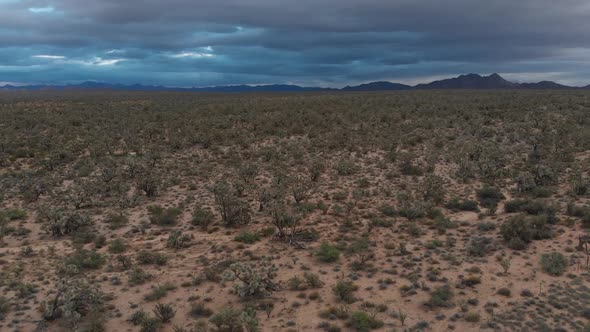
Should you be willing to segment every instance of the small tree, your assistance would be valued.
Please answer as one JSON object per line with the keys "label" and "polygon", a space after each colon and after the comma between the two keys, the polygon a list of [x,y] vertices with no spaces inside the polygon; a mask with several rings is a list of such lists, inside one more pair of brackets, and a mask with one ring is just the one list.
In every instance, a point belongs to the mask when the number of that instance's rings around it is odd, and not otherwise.
{"label": "small tree", "polygon": [[217,182],[212,190],[215,197],[215,201],[221,214],[223,223],[227,226],[230,227],[247,224],[250,222],[250,210],[248,204],[237,196],[232,190],[232,188],[227,182]]}

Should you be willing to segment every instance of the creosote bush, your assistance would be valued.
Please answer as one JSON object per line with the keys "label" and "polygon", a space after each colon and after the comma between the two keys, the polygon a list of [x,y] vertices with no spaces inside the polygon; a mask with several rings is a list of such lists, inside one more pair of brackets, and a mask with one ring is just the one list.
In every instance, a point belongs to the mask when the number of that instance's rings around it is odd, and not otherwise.
{"label": "creosote bush", "polygon": [[336,246],[332,245],[327,242],[322,242],[322,243],[319,249],[316,253],[320,261],[327,263],[330,263],[338,261],[340,257],[340,252],[339,250]]}
{"label": "creosote bush", "polygon": [[541,268],[547,273],[553,276],[559,276],[563,274],[566,270],[568,266],[568,261],[566,257],[562,254],[558,252],[553,252],[551,253],[547,253],[542,255],[540,260]]}
{"label": "creosote bush", "polygon": [[153,205],[148,207],[148,211],[150,216],[150,223],[161,226],[172,226],[176,224],[178,216],[183,212],[178,208],[165,208],[161,206],[157,205]]}

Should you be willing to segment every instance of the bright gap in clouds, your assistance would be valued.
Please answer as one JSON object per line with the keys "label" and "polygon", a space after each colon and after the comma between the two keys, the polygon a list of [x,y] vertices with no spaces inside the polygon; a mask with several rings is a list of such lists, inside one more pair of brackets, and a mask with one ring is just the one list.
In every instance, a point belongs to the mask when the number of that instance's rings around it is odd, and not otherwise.
{"label": "bright gap in clouds", "polygon": [[65,59],[65,56],[51,55],[34,55],[33,58],[50,59]]}
{"label": "bright gap in clouds", "polygon": [[50,13],[54,11],[55,10],[54,7],[32,7],[27,9],[33,13],[39,14],[40,13]]}

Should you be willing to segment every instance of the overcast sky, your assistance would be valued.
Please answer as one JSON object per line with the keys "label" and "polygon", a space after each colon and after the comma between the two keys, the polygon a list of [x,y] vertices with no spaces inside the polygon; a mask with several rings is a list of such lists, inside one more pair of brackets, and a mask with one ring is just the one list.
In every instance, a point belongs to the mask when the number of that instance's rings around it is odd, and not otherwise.
{"label": "overcast sky", "polygon": [[0,0],[0,82],[63,84],[89,80],[116,83],[161,84],[171,86],[205,86],[235,84],[289,83],[312,86],[340,86],[378,80],[386,80],[411,84],[471,72],[486,74],[496,72],[513,81],[553,80],[570,85],[590,85],[590,0],[309,0]]}

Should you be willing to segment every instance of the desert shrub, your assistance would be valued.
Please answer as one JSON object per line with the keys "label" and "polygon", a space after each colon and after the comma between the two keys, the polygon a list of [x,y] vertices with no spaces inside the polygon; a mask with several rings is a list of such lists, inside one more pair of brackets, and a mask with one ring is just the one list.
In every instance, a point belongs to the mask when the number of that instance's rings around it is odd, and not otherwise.
{"label": "desert shrub", "polygon": [[153,276],[142,269],[137,267],[128,272],[128,278],[129,284],[133,286],[138,285],[144,284],[144,283],[152,278],[152,277]]}
{"label": "desert shrub", "polygon": [[338,261],[340,256],[340,252],[338,248],[336,246],[332,245],[327,242],[322,242],[322,243],[319,249],[316,253],[321,262],[330,263]]}
{"label": "desert shrub", "polygon": [[149,217],[152,224],[163,226],[170,226],[175,225],[177,221],[177,217],[183,212],[178,208],[164,208],[158,205],[148,206]]}
{"label": "desert shrub", "polygon": [[223,275],[223,280],[236,281],[240,282],[233,285],[239,296],[243,298],[268,296],[273,292],[280,289],[280,285],[274,281],[278,270],[275,265],[265,260],[258,263],[245,263],[239,262],[230,265]]}
{"label": "desert shrub", "polygon": [[485,232],[493,230],[496,228],[496,224],[493,222],[481,222],[477,224],[478,231],[479,230]]}
{"label": "desert shrub", "polygon": [[100,268],[105,263],[106,259],[103,255],[97,252],[84,249],[79,249],[73,254],[65,260],[65,266],[71,266],[75,267],[78,271],[87,270],[92,270]]}
{"label": "desert shrub", "polygon": [[219,331],[243,331],[244,329],[247,331],[257,331],[259,328],[259,323],[254,310],[241,310],[230,307],[226,307],[219,312],[213,315],[209,320],[212,324],[216,326]]}
{"label": "desert shrub", "polygon": [[476,285],[481,283],[481,277],[477,275],[469,275],[461,281],[461,284],[466,285],[464,286],[472,287]]}
{"label": "desert shrub", "polygon": [[475,200],[470,200],[460,199],[456,197],[452,199],[445,205],[446,208],[451,210],[454,211],[469,211],[478,212],[479,210],[478,204]]}
{"label": "desert shrub", "polygon": [[479,313],[475,312],[468,312],[464,317],[467,322],[470,322],[475,323],[480,321],[481,319],[481,317]]}
{"label": "desert shrub", "polygon": [[340,160],[342,161],[338,162],[335,168],[338,174],[343,176],[347,176],[355,174],[359,171],[359,168],[353,161],[349,160]]}
{"label": "desert shrub", "polygon": [[195,303],[191,304],[190,315],[195,318],[206,317],[210,317],[213,313],[213,311],[206,306],[204,302],[197,302],[199,303]]}
{"label": "desert shrub", "polygon": [[511,296],[511,292],[509,288],[504,287],[499,289],[498,289],[496,293],[499,295],[508,297]]}
{"label": "desert shrub", "polygon": [[167,241],[167,246],[168,248],[179,249],[185,248],[190,246],[191,242],[194,237],[192,234],[182,232],[182,230],[178,229],[170,233],[170,234]]}
{"label": "desert shrub", "polygon": [[493,239],[488,237],[476,236],[471,238],[469,242],[468,241],[467,251],[470,256],[483,257],[487,255],[493,248]]}
{"label": "desert shrub", "polygon": [[528,220],[521,216],[517,216],[506,221],[501,225],[500,232],[502,236],[509,246],[514,249],[521,250],[525,248],[527,244],[533,240],[533,231],[531,228]]}
{"label": "desert shrub", "polygon": [[409,159],[404,159],[400,165],[400,170],[401,174],[408,176],[422,176],[424,173],[422,169],[418,166],[412,163],[413,162]]}
{"label": "desert shrub", "polygon": [[447,218],[443,216],[439,216],[435,218],[434,224],[435,228],[442,232],[446,231],[444,230],[452,229],[457,227],[457,223],[448,218]]}
{"label": "desert shrub", "polygon": [[509,213],[520,212],[521,212],[523,208],[528,202],[527,200],[515,199],[516,200],[511,200],[506,202],[504,206],[505,208],[505,212]]}
{"label": "desert shrub", "polygon": [[145,295],[144,298],[147,301],[155,301],[161,299],[165,297],[169,291],[176,289],[176,286],[170,283],[165,283],[167,284],[157,286],[153,288],[151,292]]}
{"label": "desert shrub", "polygon": [[142,191],[144,192],[147,197],[153,197],[157,196],[158,192],[158,189],[160,185],[160,179],[156,176],[152,174],[148,174],[140,178],[138,182],[137,183],[137,188]]}
{"label": "desert shrub", "polygon": [[480,203],[483,207],[490,208],[495,208],[499,202],[505,198],[499,188],[495,187],[483,187],[476,192],[477,197]]}
{"label": "desert shrub", "polygon": [[302,278],[298,276],[294,276],[287,281],[287,286],[289,290],[291,290],[298,291],[307,289],[307,286]]}
{"label": "desert shrub", "polygon": [[204,230],[213,222],[213,218],[214,218],[213,214],[208,208],[196,207],[193,212],[191,223],[196,226],[198,226],[202,229]]}
{"label": "desert shrub", "polygon": [[155,332],[159,331],[161,326],[161,322],[158,318],[154,317],[150,317],[149,315],[143,319],[140,324],[140,332]]}
{"label": "desert shrub", "polygon": [[67,211],[59,208],[43,209],[44,208],[38,210],[38,217],[43,223],[43,229],[54,237],[58,237],[70,234],[84,229],[92,225],[92,221],[88,215],[76,212]]}
{"label": "desert shrub", "polygon": [[453,292],[450,286],[447,284],[442,286],[438,287],[431,293],[431,297],[428,302],[428,305],[432,307],[452,307],[452,300],[454,296]]}
{"label": "desert shrub", "polygon": [[163,304],[159,303],[157,304],[156,304],[153,310],[154,315],[163,323],[167,323],[170,322],[175,315],[176,314],[176,310],[174,308],[171,304]]}
{"label": "desert shrub", "polygon": [[4,320],[4,319],[6,315],[10,310],[10,303],[8,299],[4,296],[0,296],[0,321]]}
{"label": "desert shrub", "polygon": [[110,229],[116,229],[120,228],[124,226],[128,223],[128,219],[124,214],[120,213],[110,213],[105,217],[104,222],[108,224]]}
{"label": "desert shrub", "polygon": [[167,261],[167,257],[164,255],[156,252],[152,252],[144,250],[142,250],[137,253],[136,257],[137,261],[141,264],[150,264],[161,265],[159,266],[165,265]]}
{"label": "desert shrub", "polygon": [[235,241],[250,244],[254,243],[260,240],[262,238],[261,237],[258,233],[246,232],[245,231],[240,233],[234,238]]}
{"label": "desert shrub", "polygon": [[27,217],[27,213],[23,210],[18,208],[12,208],[6,210],[2,212],[0,212],[0,214],[4,215],[9,221],[18,220],[23,220]]}
{"label": "desert shrub", "polygon": [[368,314],[367,312],[361,311],[357,311],[352,313],[347,323],[348,326],[355,331],[363,332],[367,332],[373,330],[378,329],[384,326],[384,322],[378,319],[373,315]]}
{"label": "desert shrub", "polygon": [[52,320],[57,318],[61,315],[68,320],[75,326],[77,322],[90,313],[94,313],[102,311],[104,307],[104,295],[97,287],[90,284],[83,278],[78,278],[74,279],[61,279],[57,286],[57,291],[54,298],[48,300],[43,317],[47,320]]}
{"label": "desert shrub", "polygon": [[149,317],[149,315],[143,310],[136,310],[138,311],[134,311],[132,315],[130,316],[128,320],[134,325],[140,325],[145,319]]}
{"label": "desert shrub", "polygon": [[421,188],[422,198],[426,201],[430,201],[437,204],[443,202],[445,198],[446,192],[444,186],[444,181],[442,177],[430,174],[425,176],[421,184]]}
{"label": "desert shrub", "polygon": [[312,188],[312,183],[308,180],[300,177],[296,177],[289,181],[290,189],[291,194],[296,203],[299,204],[307,198]]}
{"label": "desert shrub", "polygon": [[563,274],[566,270],[568,265],[568,261],[566,257],[562,254],[558,252],[553,252],[551,253],[547,253],[542,255],[540,260],[541,268],[547,273],[553,276],[559,276]]}
{"label": "desert shrub", "polygon": [[320,279],[318,275],[310,272],[305,272],[304,274],[304,278],[306,283],[309,288],[319,288],[323,287],[324,283]]}
{"label": "desert shrub", "polygon": [[352,303],[356,301],[354,294],[354,292],[358,290],[358,286],[357,286],[351,281],[339,280],[336,284],[332,289],[338,301],[346,303]]}
{"label": "desert shrub", "polygon": [[118,238],[118,239],[113,240],[109,245],[109,252],[114,253],[122,253],[126,251],[127,249],[127,244],[123,240]]}
{"label": "desert shrub", "polygon": [[380,218],[372,218],[371,221],[371,227],[382,227],[387,228],[392,227],[394,223],[393,220]]}
{"label": "desert shrub", "polygon": [[250,209],[247,203],[236,195],[231,186],[225,182],[220,182],[215,184],[212,190],[215,197],[215,201],[221,215],[223,223],[228,227],[230,227],[247,224],[250,222]]}
{"label": "desert shrub", "polygon": [[393,217],[397,215],[397,212],[394,206],[385,204],[379,207],[379,211],[386,216],[391,217]]}

